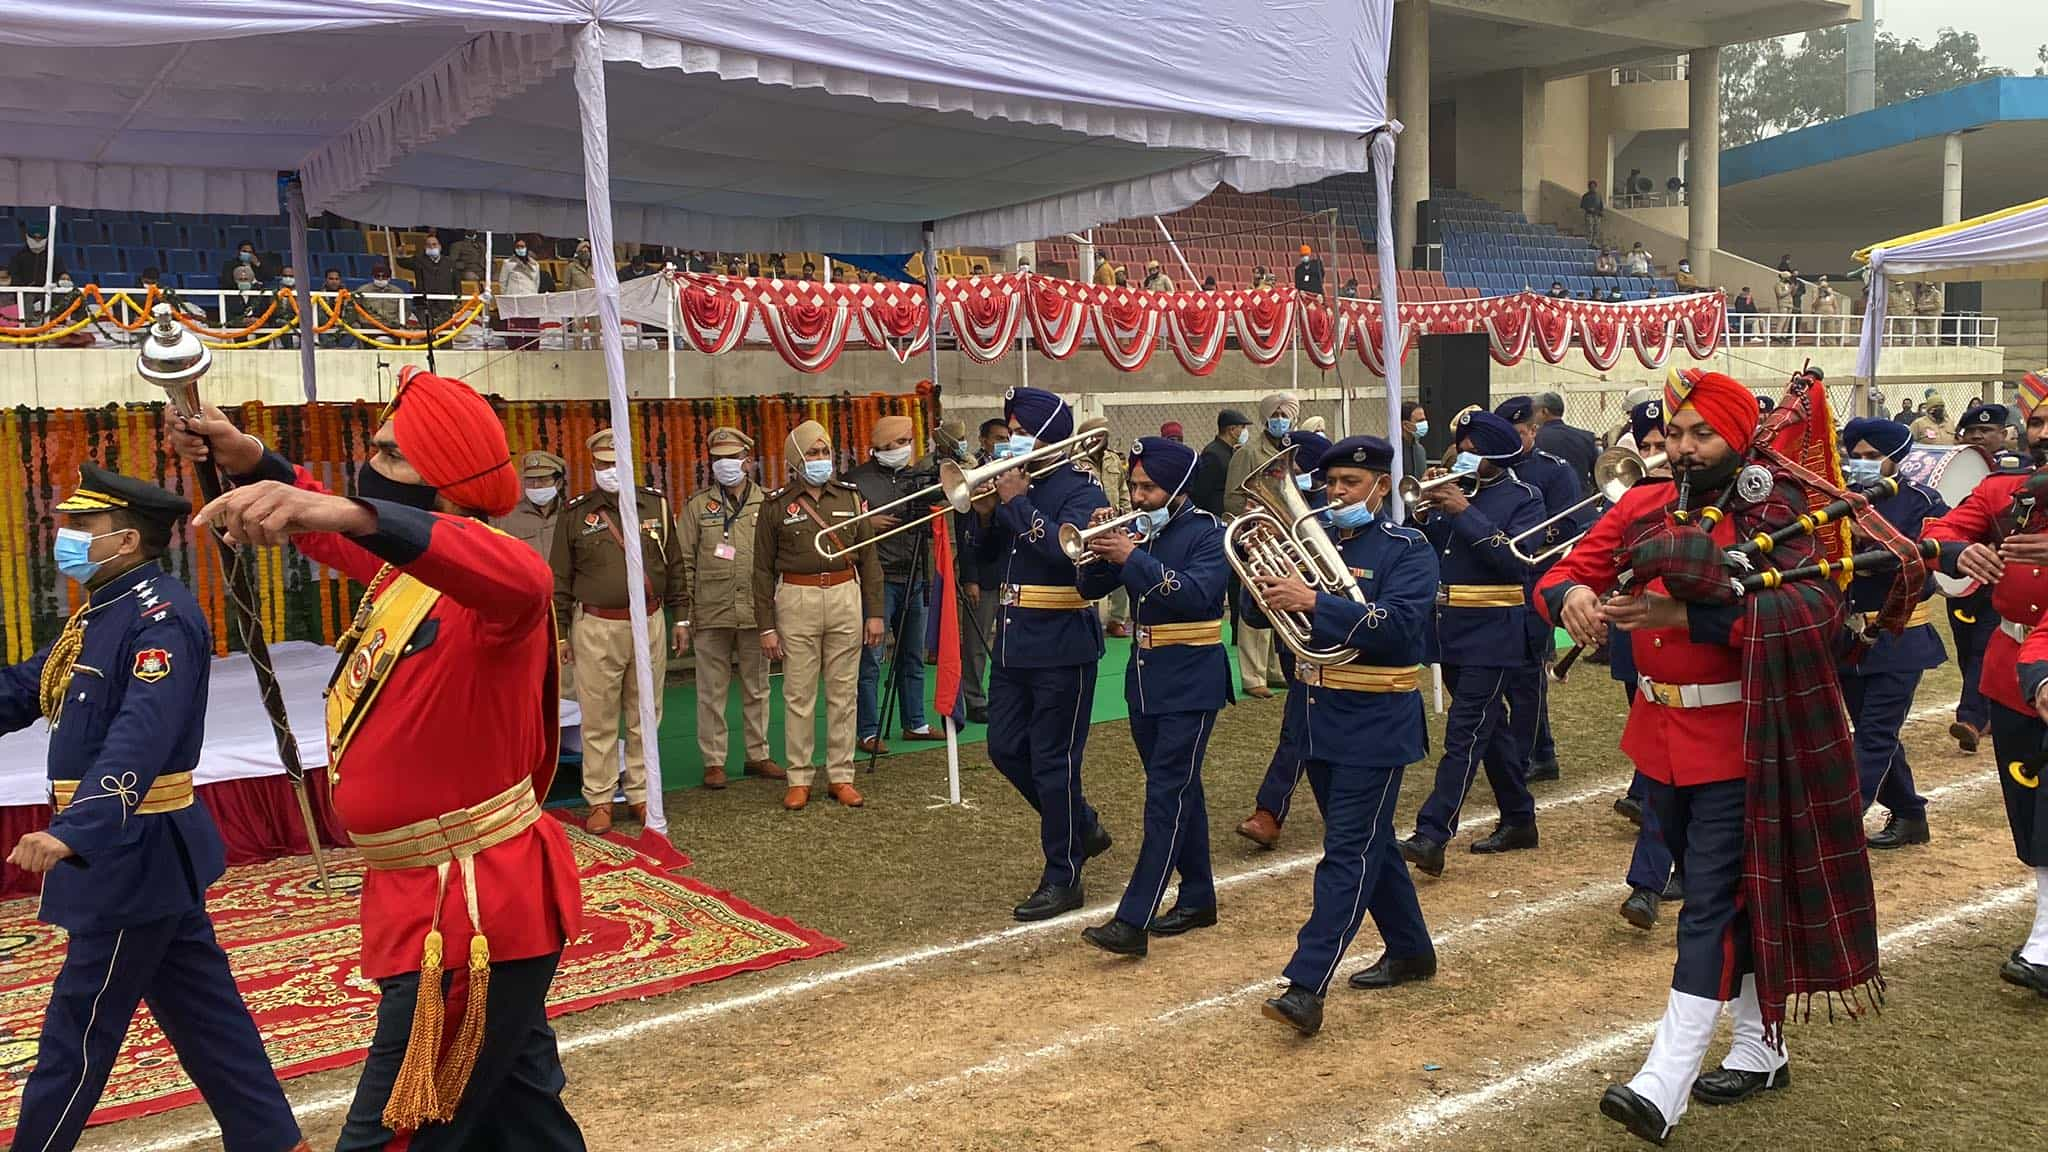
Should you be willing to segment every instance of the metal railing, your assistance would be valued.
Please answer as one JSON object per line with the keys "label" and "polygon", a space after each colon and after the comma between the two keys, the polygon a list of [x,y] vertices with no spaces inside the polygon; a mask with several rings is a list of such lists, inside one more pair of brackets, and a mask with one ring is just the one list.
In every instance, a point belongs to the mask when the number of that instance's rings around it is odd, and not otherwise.
{"label": "metal railing", "polygon": [[[1755,346],[1852,346],[1861,342],[1865,317],[1859,312],[1847,315],[1824,315],[1808,313],[1780,313],[1728,314],[1726,336],[1732,344]],[[1935,347],[1939,346],[1992,347],[1999,344],[1999,317],[1966,313],[1928,316],[1886,316],[1882,344],[1887,347]]]}
{"label": "metal railing", "polygon": [[1682,59],[1660,63],[1642,63],[1618,66],[1610,69],[1610,86],[1618,86],[1629,84],[1678,81],[1689,79],[1688,60]]}
{"label": "metal railing", "polygon": [[1620,193],[1613,196],[1609,202],[1612,207],[1619,209],[1658,207],[1684,207],[1688,202],[1686,190],[1682,188],[1675,192],[1667,189],[1643,193]]}
{"label": "metal railing", "polygon": [[[273,287],[243,291],[214,289],[159,289],[159,298],[176,303],[190,318],[225,328],[263,314],[282,289]],[[472,296],[413,293],[403,281],[393,281],[388,291],[348,289],[349,299],[363,302],[380,312],[387,301],[393,310],[380,318],[393,327],[406,328],[446,320]],[[42,317],[61,312],[80,288],[0,286],[0,323],[14,325],[39,323]],[[127,311],[146,297],[146,287],[127,288],[102,287],[99,294],[116,310]],[[279,308],[279,320],[258,331],[267,331],[295,321],[295,310]],[[341,298],[337,292],[314,290],[311,297],[333,303]],[[316,317],[324,320],[327,310],[316,305]],[[297,297],[307,295],[302,288],[292,290]]]}

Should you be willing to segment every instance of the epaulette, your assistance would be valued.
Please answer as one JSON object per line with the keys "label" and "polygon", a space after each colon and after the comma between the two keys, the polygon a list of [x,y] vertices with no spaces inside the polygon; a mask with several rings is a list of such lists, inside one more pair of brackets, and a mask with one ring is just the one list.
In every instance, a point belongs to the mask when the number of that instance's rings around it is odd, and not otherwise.
{"label": "epaulette", "polygon": [[1512,482],[1523,488],[1526,492],[1540,500],[1542,499],[1542,492],[1532,484],[1511,473],[1510,478]]}
{"label": "epaulette", "polygon": [[835,477],[831,482],[835,486],[850,491],[859,492],[859,488],[857,484],[842,478]]}
{"label": "epaulette", "polygon": [[596,489],[579,495],[571,499],[564,505],[564,509],[575,507],[592,501],[598,493]]}
{"label": "epaulette", "polygon": [[636,494],[643,496],[647,496],[657,498],[666,498],[662,489],[657,487],[641,486],[636,488]]}
{"label": "epaulette", "polygon": [[791,491],[791,486],[784,486],[767,493],[764,499],[768,501],[774,501],[782,499],[785,495]]}
{"label": "epaulette", "polygon": [[1554,454],[1538,449],[1534,454],[1545,458],[1561,466],[1570,467],[1569,463],[1562,458]]}
{"label": "epaulette", "polygon": [[1427,539],[1418,530],[1383,519],[1376,521],[1387,534],[1411,543],[1418,542],[1423,542]]}

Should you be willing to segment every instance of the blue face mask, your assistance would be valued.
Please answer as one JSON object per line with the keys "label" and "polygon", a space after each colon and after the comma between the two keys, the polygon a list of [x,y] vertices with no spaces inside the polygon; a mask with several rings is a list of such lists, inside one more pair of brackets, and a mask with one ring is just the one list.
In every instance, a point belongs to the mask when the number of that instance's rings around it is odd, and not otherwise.
{"label": "blue face mask", "polygon": [[1291,429],[1291,419],[1286,417],[1274,417],[1267,420],[1266,425],[1269,435],[1276,439],[1284,437]]}
{"label": "blue face mask", "polygon": [[1427,437],[1430,427],[1428,420],[1422,420],[1414,423],[1413,428],[1414,434],[1418,439]]}
{"label": "blue face mask", "polygon": [[1851,486],[1863,486],[1880,479],[1882,474],[1882,461],[1851,457],[1842,459],[1842,468],[1845,479]]}
{"label": "blue face mask", "polygon": [[79,529],[62,528],[57,531],[53,548],[53,558],[60,572],[65,576],[82,584],[88,582],[102,566],[101,562],[90,559],[89,554],[93,543],[98,539],[119,533],[108,533],[96,536]]}
{"label": "blue face mask", "polygon": [[1309,491],[1313,489],[1313,475],[1308,473],[1295,475],[1294,480],[1297,488],[1305,492]]}
{"label": "blue face mask", "polygon": [[1036,447],[1036,439],[1032,435],[1021,433],[1012,433],[1008,439],[995,445],[995,459],[1003,459],[1026,454]]}
{"label": "blue face mask", "polygon": [[805,460],[803,464],[804,477],[811,485],[822,485],[831,480],[834,473],[834,465],[831,459]]}
{"label": "blue face mask", "polygon": [[1469,452],[1460,452],[1454,462],[1451,469],[1452,473],[1472,473],[1477,471],[1482,461],[1481,457],[1475,453]]}
{"label": "blue face mask", "polygon": [[1375,513],[1363,501],[1330,508],[1330,518],[1337,528],[1348,530],[1354,530],[1365,526],[1373,520]]}
{"label": "blue face mask", "polygon": [[1137,522],[1142,538],[1149,538],[1165,527],[1172,517],[1171,506],[1147,511],[1142,519]]}

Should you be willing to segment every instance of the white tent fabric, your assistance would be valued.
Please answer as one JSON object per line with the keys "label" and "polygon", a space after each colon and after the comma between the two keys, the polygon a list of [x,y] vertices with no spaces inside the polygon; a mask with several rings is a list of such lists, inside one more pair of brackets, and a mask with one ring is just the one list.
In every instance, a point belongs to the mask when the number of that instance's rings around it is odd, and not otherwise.
{"label": "white tent fabric", "polygon": [[1858,353],[1856,374],[1867,379],[1876,375],[1887,311],[1888,281],[1898,276],[1926,280],[2048,278],[2048,198],[1875,245],[1856,254],[1869,268],[1865,323]]}

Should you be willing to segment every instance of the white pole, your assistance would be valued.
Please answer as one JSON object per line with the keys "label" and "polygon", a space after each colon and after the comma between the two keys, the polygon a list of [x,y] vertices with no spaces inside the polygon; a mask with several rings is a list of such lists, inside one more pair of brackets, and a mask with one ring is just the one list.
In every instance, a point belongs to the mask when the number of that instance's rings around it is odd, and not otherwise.
{"label": "white pole", "polygon": [[[601,25],[594,22],[581,28],[574,36],[574,63],[582,132],[586,204],[593,255],[593,271],[620,486],[619,497],[620,532],[625,543],[628,588],[645,587],[645,569],[636,495],[637,481],[620,322],[620,290],[614,256],[609,188],[608,130]],[[645,601],[634,595],[629,604],[640,727],[647,775],[646,828],[662,835],[667,831],[662,795],[655,699],[661,679],[649,658],[649,621]]]}
{"label": "white pole", "polygon": [[949,713],[943,719],[945,733],[947,741],[947,752],[949,785],[948,802],[950,806],[959,807],[962,803],[960,777],[958,736],[952,717]]}
{"label": "white pole", "polygon": [[1077,272],[1073,279],[1080,283],[1091,284],[1094,280],[1096,257],[1092,228],[1082,235],[1077,253],[1079,262],[1083,265]]}
{"label": "white pole", "polygon": [[300,354],[303,392],[308,403],[317,401],[315,366],[316,324],[306,205],[302,184],[294,177],[286,186],[286,199],[291,228],[291,247],[296,282],[290,291],[298,313],[301,341]]}
{"label": "white pole", "polygon": [[46,290],[44,297],[44,306],[47,313],[49,301],[48,287],[54,283],[54,266],[57,248],[57,224],[58,208],[53,203],[48,210],[48,221],[46,230],[45,269],[44,286]]}
{"label": "white pole", "polygon": [[484,295],[489,298],[491,294],[491,283],[494,270],[493,258],[494,252],[494,234],[487,228],[484,233],[485,259],[484,264],[482,290]]}
{"label": "white pole", "polygon": [[668,322],[667,343],[667,373],[668,399],[674,399],[677,395],[676,336],[679,319],[679,305],[677,297],[678,279],[670,274],[665,276],[666,305]]}
{"label": "white pole", "polygon": [[1191,291],[1199,286],[1200,282],[1187,262],[1182,251],[1159,215],[1153,217],[1156,226],[1167,241],[1170,249],[1184,272],[1185,281]]}
{"label": "white pole", "polygon": [[[1370,145],[1376,200],[1376,254],[1381,289],[1385,395],[1385,432],[1391,444],[1399,434],[1402,399],[1401,374],[1402,330],[1398,313],[1397,272],[1394,255],[1391,184],[1395,150],[1394,130],[1399,126],[1391,125],[1388,130],[1374,133]],[[1398,492],[1403,468],[1403,454],[1397,446],[1393,459],[1392,483]],[[1406,519],[1402,501],[1389,501],[1396,522]]]}
{"label": "white pole", "polygon": [[[928,220],[923,226],[923,251],[928,307],[930,380],[934,399],[942,398],[943,392],[940,385],[938,332],[940,301],[934,226]],[[957,736],[950,712],[943,719],[947,741],[948,779],[948,804],[958,807],[961,803],[960,773]],[[944,402],[940,399],[941,411]]]}

